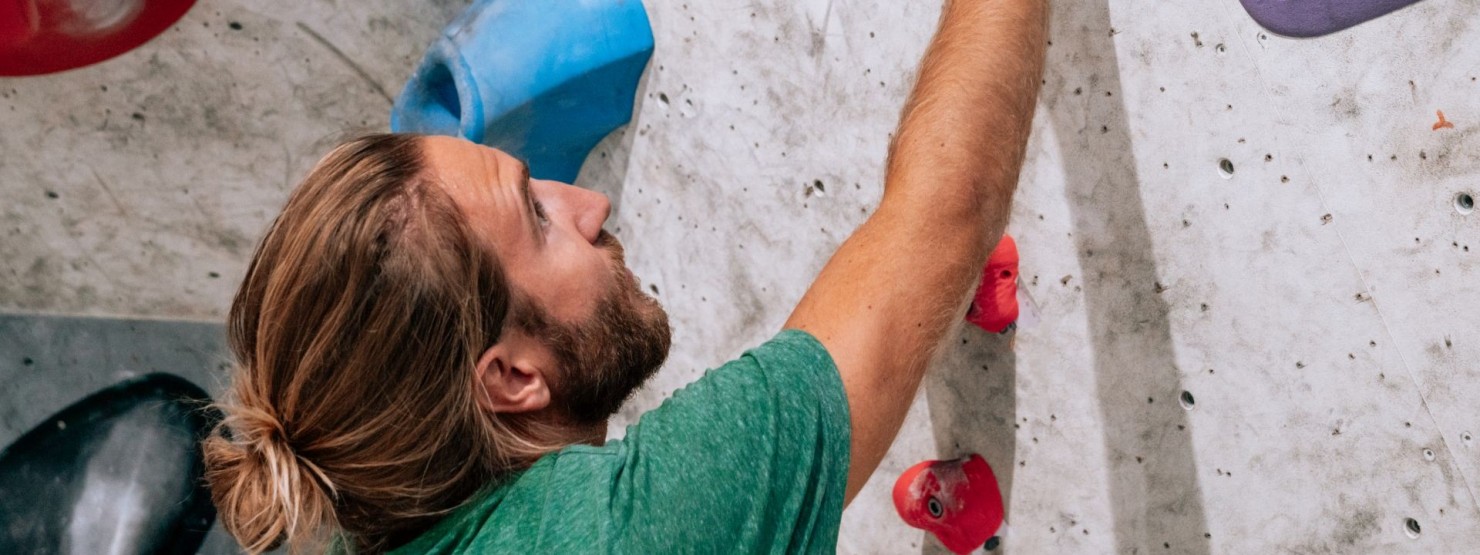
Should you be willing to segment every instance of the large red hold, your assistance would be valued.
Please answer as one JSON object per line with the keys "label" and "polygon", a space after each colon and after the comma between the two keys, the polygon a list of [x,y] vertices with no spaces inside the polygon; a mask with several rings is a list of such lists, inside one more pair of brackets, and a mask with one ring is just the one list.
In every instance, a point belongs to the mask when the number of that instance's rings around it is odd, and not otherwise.
{"label": "large red hold", "polygon": [[165,31],[187,12],[196,0],[0,0],[0,76],[25,76],[52,73],[80,67],[103,61],[132,50]]}
{"label": "large red hold", "polygon": [[998,483],[992,469],[980,455],[972,454],[966,457],[948,461],[926,460],[907,469],[895,483],[893,491],[894,504],[902,519],[911,526],[925,530],[935,535],[945,547],[957,554],[965,554],[982,547],[997,534],[1004,520],[1004,507]]}

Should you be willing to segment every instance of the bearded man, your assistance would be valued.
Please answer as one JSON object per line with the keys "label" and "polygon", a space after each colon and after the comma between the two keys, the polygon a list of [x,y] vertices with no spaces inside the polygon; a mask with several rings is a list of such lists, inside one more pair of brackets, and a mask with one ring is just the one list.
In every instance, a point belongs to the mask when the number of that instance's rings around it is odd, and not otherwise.
{"label": "bearded man", "polygon": [[833,552],[843,509],[864,485],[895,437],[932,356],[960,320],[983,263],[1003,232],[1024,154],[1043,65],[1047,0],[948,0],[890,151],[883,198],[875,211],[832,256],[776,337],[700,378],[631,426],[621,440],[604,442],[607,419],[665,360],[671,335],[663,308],[639,289],[616,238],[601,229],[611,208],[605,196],[565,184],[531,179],[523,162],[491,148],[448,137],[378,135],[352,140],[329,153],[294,191],[255,254],[229,315],[229,339],[237,361],[220,428],[205,444],[209,484],[226,528],[252,553],[286,544],[370,553],[545,552]]}

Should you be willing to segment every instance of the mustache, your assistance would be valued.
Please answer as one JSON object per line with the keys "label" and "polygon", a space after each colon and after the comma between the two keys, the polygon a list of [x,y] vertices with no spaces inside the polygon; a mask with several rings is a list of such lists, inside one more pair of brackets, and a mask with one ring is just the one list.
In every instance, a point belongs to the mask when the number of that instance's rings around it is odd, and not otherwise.
{"label": "mustache", "polygon": [[619,240],[613,235],[603,228],[599,233],[595,243],[598,248],[606,249],[615,262],[625,265],[625,249]]}

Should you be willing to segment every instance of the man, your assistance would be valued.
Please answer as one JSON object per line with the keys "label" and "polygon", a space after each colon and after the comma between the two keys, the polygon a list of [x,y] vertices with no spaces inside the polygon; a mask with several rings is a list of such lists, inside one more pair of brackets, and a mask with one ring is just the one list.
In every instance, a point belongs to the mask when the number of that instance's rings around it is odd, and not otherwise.
{"label": "man", "polygon": [[623,266],[621,246],[601,229],[610,207],[603,196],[567,185],[530,179],[523,163],[501,152],[451,138],[381,135],[350,141],[325,157],[293,194],[256,253],[231,311],[229,333],[238,362],[220,431],[205,443],[211,490],[226,527],[251,551],[328,541],[357,552],[830,552],[835,548],[842,509],[864,485],[891,443],[934,352],[959,321],[983,263],[1005,227],[1042,72],[1047,16],[1046,0],[950,0],[891,148],[884,197],[874,214],[838,249],[775,338],[698,380],[633,425],[622,440],[603,444],[606,419],[666,358],[669,336],[666,316]]}

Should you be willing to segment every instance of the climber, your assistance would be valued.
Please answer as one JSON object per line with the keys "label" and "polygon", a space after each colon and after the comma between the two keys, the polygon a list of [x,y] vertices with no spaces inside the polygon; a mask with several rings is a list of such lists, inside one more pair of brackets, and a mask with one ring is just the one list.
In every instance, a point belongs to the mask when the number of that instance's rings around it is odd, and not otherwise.
{"label": "climber", "polygon": [[604,441],[608,418],[666,359],[670,337],[666,313],[625,267],[621,243],[601,228],[611,207],[604,195],[531,177],[522,162],[500,151],[454,138],[392,134],[358,138],[333,149],[298,185],[257,249],[229,313],[228,334],[236,360],[221,425],[204,444],[212,497],[228,530],[252,553],[285,545],[363,552],[449,553],[460,552],[834,552],[843,508],[868,481],[898,431],[932,355],[961,321],[988,254],[1003,232],[1024,155],[1042,70],[1049,7],[1046,0],[948,0],[891,144],[881,204],[832,256],[775,337],[700,378],[642,417],[620,440]]}

